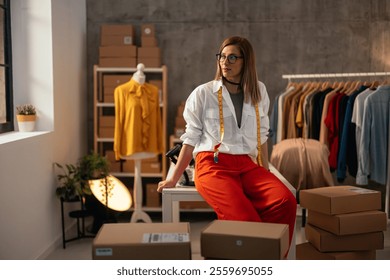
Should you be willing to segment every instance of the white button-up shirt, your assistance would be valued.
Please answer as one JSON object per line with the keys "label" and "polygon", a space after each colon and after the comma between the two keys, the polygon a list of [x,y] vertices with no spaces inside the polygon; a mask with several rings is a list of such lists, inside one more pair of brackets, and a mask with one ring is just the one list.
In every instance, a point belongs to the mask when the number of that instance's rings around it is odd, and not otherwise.
{"label": "white button-up shirt", "polygon": [[[218,97],[218,90],[222,85],[224,127],[224,138],[218,152],[232,154],[247,154],[255,161],[257,154],[257,133],[256,110],[254,106],[249,102],[243,104],[241,127],[238,127],[234,106],[231,99],[228,91],[221,80],[216,81],[214,80],[199,86],[192,92],[186,101],[185,107],[183,115],[186,122],[186,128],[185,132],[181,137],[183,144],[187,144],[195,147],[193,156],[202,151],[214,151],[214,146],[220,142],[220,123]],[[261,94],[261,101],[259,102],[261,144],[266,142],[268,138],[269,126],[269,120],[268,113],[270,101],[265,85],[259,81],[259,85]]]}

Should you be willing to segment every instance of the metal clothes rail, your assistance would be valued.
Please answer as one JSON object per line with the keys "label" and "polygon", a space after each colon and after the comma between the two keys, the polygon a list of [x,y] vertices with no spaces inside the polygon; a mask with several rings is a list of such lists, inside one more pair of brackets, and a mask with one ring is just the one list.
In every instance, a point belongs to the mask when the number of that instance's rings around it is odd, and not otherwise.
{"label": "metal clothes rail", "polygon": [[390,76],[390,72],[361,72],[359,73],[333,73],[313,74],[286,74],[282,75],[283,80],[284,79],[301,79],[320,78],[329,78],[350,77],[363,77],[384,76]]}

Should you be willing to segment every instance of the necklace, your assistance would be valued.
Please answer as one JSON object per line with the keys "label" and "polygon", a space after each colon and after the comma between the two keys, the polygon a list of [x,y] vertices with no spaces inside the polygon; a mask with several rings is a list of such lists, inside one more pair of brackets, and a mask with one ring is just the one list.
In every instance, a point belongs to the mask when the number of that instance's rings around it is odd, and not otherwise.
{"label": "necklace", "polygon": [[240,81],[239,83],[232,82],[228,80],[224,77],[223,76],[223,80],[227,82],[228,83],[232,84],[233,85],[240,86],[241,85]]}

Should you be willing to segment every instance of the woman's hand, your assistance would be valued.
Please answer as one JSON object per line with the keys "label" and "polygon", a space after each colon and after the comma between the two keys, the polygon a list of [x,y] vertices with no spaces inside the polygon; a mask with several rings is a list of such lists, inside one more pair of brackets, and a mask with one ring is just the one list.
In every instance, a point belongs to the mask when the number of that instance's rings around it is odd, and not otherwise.
{"label": "woman's hand", "polygon": [[176,184],[174,181],[170,180],[163,180],[165,181],[160,181],[158,184],[158,186],[157,191],[161,193],[164,188],[173,188],[177,185]]}

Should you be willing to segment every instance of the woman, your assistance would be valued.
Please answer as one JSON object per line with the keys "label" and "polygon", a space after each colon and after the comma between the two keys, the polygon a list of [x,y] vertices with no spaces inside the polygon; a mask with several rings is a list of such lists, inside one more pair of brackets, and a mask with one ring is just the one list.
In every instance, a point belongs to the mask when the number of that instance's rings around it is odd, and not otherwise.
{"label": "woman", "polygon": [[252,221],[289,224],[290,241],[291,243],[296,215],[296,200],[289,189],[274,175],[269,171],[267,142],[269,126],[268,110],[269,106],[269,98],[264,84],[258,81],[253,48],[247,39],[235,36],[226,39],[222,44],[217,55],[217,69],[215,80],[199,86],[188,97],[183,115],[187,124],[185,133],[181,137],[183,144],[177,163],[171,177],[164,181],[159,182],[158,189],[159,193],[164,188],[174,187],[193,157],[195,161],[195,184],[198,191],[206,201],[215,211],[219,219],[226,220]]}

